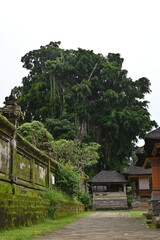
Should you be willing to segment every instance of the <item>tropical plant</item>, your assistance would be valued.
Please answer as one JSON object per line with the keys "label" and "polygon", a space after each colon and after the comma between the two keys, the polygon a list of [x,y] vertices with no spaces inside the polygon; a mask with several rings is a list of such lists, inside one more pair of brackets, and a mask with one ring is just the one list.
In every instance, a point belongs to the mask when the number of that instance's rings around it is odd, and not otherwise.
{"label": "tropical plant", "polygon": [[64,163],[70,163],[71,165],[76,167],[79,172],[84,172],[86,167],[95,165],[98,161],[99,159],[99,155],[98,150],[100,147],[100,145],[94,142],[90,142],[89,144],[83,143],[82,141],[78,140],[70,140],[60,139],[62,140],[54,141],[52,142],[54,157],[56,161]]}
{"label": "tropical plant", "polygon": [[104,168],[110,168],[119,169],[128,161],[133,151],[138,138],[143,138],[147,131],[150,131],[152,127],[156,126],[156,123],[150,119],[150,115],[148,111],[148,102],[144,99],[146,94],[150,93],[150,81],[144,77],[134,81],[127,76],[128,72],[122,68],[123,60],[119,54],[109,53],[106,58],[100,54],[95,54],[93,51],[81,49],[75,50],[65,50],[60,48],[60,42],[51,43],[38,49],[28,52],[22,59],[23,65],[29,72],[28,76],[24,77],[22,82],[23,86],[15,88],[19,103],[26,113],[25,121],[39,120],[45,123],[47,127],[57,139],[63,138],[70,139],[78,139],[85,140],[89,142],[96,142],[101,145],[102,153],[100,160],[100,166]]}
{"label": "tropical plant", "polygon": [[40,147],[46,140],[49,144],[50,143],[53,141],[53,137],[47,130],[41,122],[37,121],[32,121],[34,122],[28,123],[27,122],[18,127],[17,132],[18,130],[18,133],[24,137],[24,138],[37,147]]}
{"label": "tropical plant", "polygon": [[56,174],[56,184],[57,188],[58,188],[62,191],[68,195],[72,197],[77,197],[80,189],[80,176],[78,172],[75,167],[74,167],[67,163],[65,164],[60,163],[59,165],[58,163],[58,168]]}

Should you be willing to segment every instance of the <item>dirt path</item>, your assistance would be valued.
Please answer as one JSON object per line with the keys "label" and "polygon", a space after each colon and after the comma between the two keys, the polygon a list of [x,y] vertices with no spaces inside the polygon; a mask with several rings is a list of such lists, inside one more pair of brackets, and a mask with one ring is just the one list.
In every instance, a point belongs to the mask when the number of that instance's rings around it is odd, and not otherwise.
{"label": "dirt path", "polygon": [[160,240],[160,230],[156,229],[151,229],[147,227],[144,223],[144,219],[140,218],[132,218],[128,212],[118,211],[108,211],[106,212],[96,212],[71,224],[67,225],[67,226],[60,230],[52,231],[54,232],[49,233],[45,236],[34,238],[34,240],[91,240],[130,240]]}

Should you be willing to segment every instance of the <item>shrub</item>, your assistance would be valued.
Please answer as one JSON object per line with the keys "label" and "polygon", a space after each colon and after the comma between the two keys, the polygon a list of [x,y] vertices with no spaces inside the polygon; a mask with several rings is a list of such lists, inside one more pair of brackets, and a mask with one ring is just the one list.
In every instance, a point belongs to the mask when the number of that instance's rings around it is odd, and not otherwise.
{"label": "shrub", "polygon": [[78,199],[80,202],[86,206],[88,206],[91,202],[91,198],[89,194],[85,192],[79,192]]}
{"label": "shrub", "polygon": [[56,212],[57,203],[60,202],[66,202],[79,203],[81,203],[67,195],[61,191],[56,189],[57,188],[53,188],[55,189],[49,190],[48,191],[44,193],[43,198],[50,200],[50,206],[48,212],[48,214],[49,218],[53,219],[54,218],[55,210]]}
{"label": "shrub", "polygon": [[60,163],[58,166],[57,172],[56,175],[56,185],[61,191],[66,193],[68,195],[72,197],[74,197],[78,196],[78,194],[80,187],[80,176],[78,172],[74,167],[67,163],[65,164]]}

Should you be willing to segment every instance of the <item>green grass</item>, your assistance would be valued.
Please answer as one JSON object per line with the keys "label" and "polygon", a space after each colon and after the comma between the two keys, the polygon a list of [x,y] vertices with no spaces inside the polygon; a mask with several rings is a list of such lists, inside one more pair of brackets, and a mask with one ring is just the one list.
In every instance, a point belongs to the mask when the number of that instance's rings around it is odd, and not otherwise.
{"label": "green grass", "polygon": [[147,212],[145,211],[129,211],[129,212],[131,216],[131,217],[136,218],[140,218],[145,216],[143,214]]}
{"label": "green grass", "polygon": [[46,192],[45,193],[43,196],[44,198],[54,201],[55,203],[60,201],[63,202],[68,202],[81,204],[78,200],[70,197],[61,191],[56,189],[57,188],[50,190]]}
{"label": "green grass", "polygon": [[45,221],[37,224],[32,225],[28,227],[21,227],[10,230],[5,230],[0,232],[0,240],[25,240],[33,238],[41,235],[45,235],[47,232],[51,232],[51,231],[63,228],[64,226],[90,214],[92,212],[84,212],[80,214],[79,214],[69,217],[54,220],[50,219],[45,219]]}

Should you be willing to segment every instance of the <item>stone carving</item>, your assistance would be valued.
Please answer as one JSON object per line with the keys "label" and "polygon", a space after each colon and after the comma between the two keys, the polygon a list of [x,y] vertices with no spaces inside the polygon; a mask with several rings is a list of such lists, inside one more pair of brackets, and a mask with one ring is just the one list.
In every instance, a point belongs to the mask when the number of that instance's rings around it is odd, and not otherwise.
{"label": "stone carving", "polygon": [[17,105],[15,95],[13,91],[12,90],[10,96],[5,98],[5,103],[4,101],[5,106],[2,108],[0,108],[0,113],[4,116],[16,127],[18,127],[18,122],[23,119],[24,119],[24,115],[21,110],[21,107]]}

